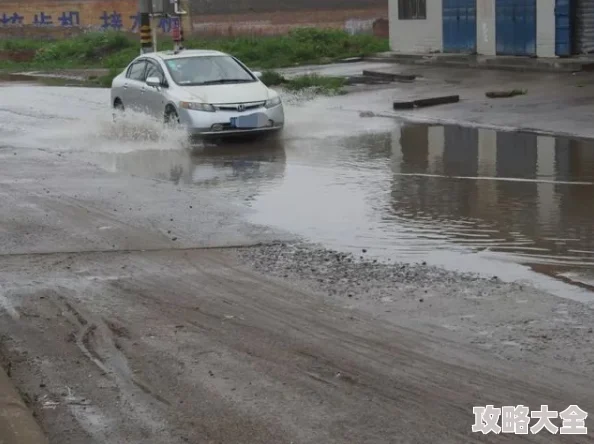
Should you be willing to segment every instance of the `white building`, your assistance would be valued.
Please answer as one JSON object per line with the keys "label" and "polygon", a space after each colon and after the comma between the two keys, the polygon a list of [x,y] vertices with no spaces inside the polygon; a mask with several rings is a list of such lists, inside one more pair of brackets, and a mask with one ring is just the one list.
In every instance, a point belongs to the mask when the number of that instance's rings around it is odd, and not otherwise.
{"label": "white building", "polygon": [[594,0],[389,0],[390,28],[390,42],[392,51],[404,53],[429,53],[436,52],[475,53],[485,55],[509,55],[546,57],[567,56],[594,52]]}

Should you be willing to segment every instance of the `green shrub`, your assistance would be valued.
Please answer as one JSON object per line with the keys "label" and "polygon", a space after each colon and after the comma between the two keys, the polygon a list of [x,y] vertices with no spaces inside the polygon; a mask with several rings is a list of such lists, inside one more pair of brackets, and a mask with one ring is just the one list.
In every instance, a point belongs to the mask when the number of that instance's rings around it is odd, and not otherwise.
{"label": "green shrub", "polygon": [[130,50],[135,47],[138,47],[138,42],[124,34],[116,32],[107,32],[103,33],[91,33],[69,39],[62,40],[46,44],[38,49],[34,60],[39,63],[48,62],[54,64],[60,62],[68,66],[87,63],[96,66],[101,64],[105,57],[121,51]]}
{"label": "green shrub", "polygon": [[263,72],[261,77],[260,79],[265,85],[270,86],[275,86],[283,84],[286,80],[281,74],[275,71],[268,70],[264,72]]}
{"label": "green shrub", "polygon": [[325,94],[334,94],[342,92],[342,88],[346,85],[346,79],[342,77],[320,76],[316,74],[299,76],[298,76],[288,80],[283,86],[289,90],[296,91],[310,88],[315,89],[317,92]]}
{"label": "green shrub", "polygon": [[216,39],[189,40],[185,45],[190,48],[214,49],[233,54],[251,67],[264,69],[277,68],[313,63],[330,62],[349,57],[368,55],[374,53],[389,50],[387,40],[378,38],[371,35],[350,35],[343,31],[312,28],[301,28],[291,31],[288,35],[269,37],[244,37]]}
{"label": "green shrub", "polygon": [[6,40],[2,39],[0,42],[0,50],[11,51],[25,51],[36,50],[43,46],[44,42],[39,40],[18,39],[14,39]]}
{"label": "green shrub", "polygon": [[[235,37],[212,39],[203,39],[190,38],[186,43],[186,48],[215,49],[232,54],[254,69],[269,69],[308,64],[332,62],[343,58],[366,55],[388,50],[388,40],[368,35],[350,35],[343,31],[312,28],[302,28],[294,30],[283,36],[261,37]],[[33,62],[16,64],[21,67],[26,66],[45,69],[60,68],[89,68],[100,67],[121,69],[140,53],[140,43],[137,36],[116,32],[90,32],[82,35],[53,42],[49,41],[14,39],[0,40],[0,50],[37,50]],[[171,38],[161,36],[159,43],[159,50],[172,48]],[[14,62],[0,62],[0,68],[13,68]]]}

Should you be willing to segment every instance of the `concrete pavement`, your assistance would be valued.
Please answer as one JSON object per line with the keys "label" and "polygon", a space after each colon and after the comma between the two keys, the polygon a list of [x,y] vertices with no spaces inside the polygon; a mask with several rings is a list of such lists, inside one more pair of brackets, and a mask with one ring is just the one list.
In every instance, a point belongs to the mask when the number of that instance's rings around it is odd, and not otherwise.
{"label": "concrete pavement", "polygon": [[[421,65],[378,63],[375,67],[370,63],[360,63],[303,68],[306,72],[333,76],[362,74],[363,70],[370,69],[382,72],[417,76],[412,82],[383,85],[365,85],[350,87],[352,94],[325,100],[344,112],[356,112],[366,116],[384,117],[419,123],[466,125],[506,131],[528,131],[542,134],[592,138],[594,133],[591,123],[594,118],[594,74],[590,72],[562,73],[518,72],[447,67],[429,64]],[[413,110],[392,110],[393,101],[403,101],[442,95],[460,95],[460,103]],[[527,94],[505,99],[489,99],[485,94],[491,90],[525,90]]]}
{"label": "concrete pavement", "polygon": [[550,72],[569,72],[590,71],[594,66],[594,59],[588,57],[556,58],[538,58],[507,56],[486,56],[471,54],[453,54],[449,53],[431,54],[421,54],[386,52],[367,57],[366,61],[390,62],[394,63],[462,68],[472,68],[517,71]]}

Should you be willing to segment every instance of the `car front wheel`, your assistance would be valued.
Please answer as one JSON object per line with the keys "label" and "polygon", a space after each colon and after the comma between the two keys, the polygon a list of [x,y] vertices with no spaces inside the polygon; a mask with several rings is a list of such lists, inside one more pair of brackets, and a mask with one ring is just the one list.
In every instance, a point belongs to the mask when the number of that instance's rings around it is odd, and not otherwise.
{"label": "car front wheel", "polygon": [[125,110],[124,106],[120,99],[116,99],[113,106],[114,111],[112,114],[114,123],[117,119],[118,114],[122,114]]}
{"label": "car front wheel", "polygon": [[180,121],[179,116],[176,110],[172,107],[168,107],[165,112],[165,119],[164,117],[165,124],[172,125],[179,125]]}

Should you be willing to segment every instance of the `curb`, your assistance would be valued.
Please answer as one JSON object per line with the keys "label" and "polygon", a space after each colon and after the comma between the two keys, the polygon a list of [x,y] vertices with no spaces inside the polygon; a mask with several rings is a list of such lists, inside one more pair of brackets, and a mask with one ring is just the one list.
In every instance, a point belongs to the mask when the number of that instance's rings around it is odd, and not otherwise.
{"label": "curb", "polygon": [[399,55],[386,56],[376,55],[366,57],[365,61],[371,62],[392,63],[410,65],[417,65],[435,67],[442,67],[476,69],[510,71],[523,72],[571,73],[575,72],[590,71],[594,69],[594,64],[591,62],[580,61],[562,62],[535,62],[531,59],[517,61],[503,60],[496,61],[497,59],[477,61],[451,57],[446,58],[414,55]]}
{"label": "curb", "polygon": [[429,97],[422,99],[399,101],[393,102],[393,109],[395,110],[412,109],[420,107],[425,107],[446,104],[456,103],[460,101],[459,95],[451,95],[449,96],[439,96]]}
{"label": "curb", "polygon": [[43,433],[9,378],[1,367],[0,370],[0,444],[49,444],[48,440]]}

